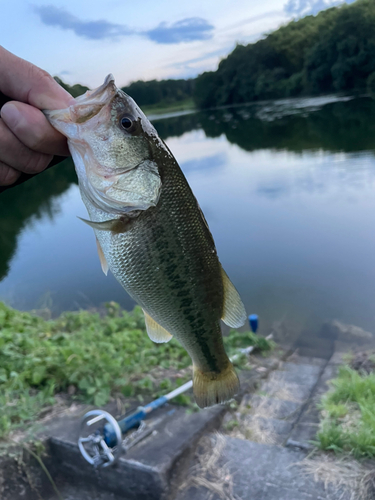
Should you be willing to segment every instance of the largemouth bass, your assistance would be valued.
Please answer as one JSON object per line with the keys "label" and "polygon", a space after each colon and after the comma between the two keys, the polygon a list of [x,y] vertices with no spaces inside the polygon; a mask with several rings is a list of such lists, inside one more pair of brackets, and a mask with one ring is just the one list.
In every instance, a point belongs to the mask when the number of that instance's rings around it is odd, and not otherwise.
{"label": "largemouth bass", "polygon": [[216,252],[214,241],[202,212],[177,162],[154,128],[132,98],[116,87],[113,77],[109,75],[102,86],[77,98],[75,103],[65,110],[44,111],[53,126],[68,138],[68,144],[76,167],[81,195],[90,218],[87,222],[94,230],[97,239],[98,251],[103,271],[107,274],[109,268],[118,281],[144,310],[147,333],[153,342],[166,342],[174,336],[188,352],[193,362],[193,388],[196,401],[201,408],[229,400],[239,389],[238,378],[224,348],[220,324],[220,318],[231,327],[241,327],[246,319],[246,313],[238,293],[222,268]]}

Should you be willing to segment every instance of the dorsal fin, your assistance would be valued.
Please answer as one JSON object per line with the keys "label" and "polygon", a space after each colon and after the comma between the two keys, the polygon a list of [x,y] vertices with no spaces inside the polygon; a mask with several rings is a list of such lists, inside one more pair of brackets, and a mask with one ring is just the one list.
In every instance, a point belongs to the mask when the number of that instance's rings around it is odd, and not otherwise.
{"label": "dorsal fin", "polygon": [[97,248],[100,261],[101,267],[105,275],[107,276],[109,268],[109,267],[98,239],[96,237]]}
{"label": "dorsal fin", "polygon": [[240,297],[237,291],[227,275],[223,268],[221,267],[224,290],[224,296],[223,315],[221,319],[229,326],[233,328],[237,328],[244,325],[246,318],[246,312],[244,306]]}
{"label": "dorsal fin", "polygon": [[172,336],[169,332],[157,323],[147,312],[143,310],[145,318],[145,323],[147,332],[149,337],[153,342],[158,343],[165,343],[171,340]]}

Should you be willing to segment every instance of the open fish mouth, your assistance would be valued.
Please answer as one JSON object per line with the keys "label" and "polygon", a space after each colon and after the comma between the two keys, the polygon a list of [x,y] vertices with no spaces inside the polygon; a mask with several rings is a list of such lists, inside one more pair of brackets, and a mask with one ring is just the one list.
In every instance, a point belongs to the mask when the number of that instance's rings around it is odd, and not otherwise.
{"label": "open fish mouth", "polygon": [[117,90],[114,77],[111,73],[105,79],[103,84],[97,88],[92,90],[88,90],[85,94],[77,97],[76,100],[77,104],[86,103],[91,100],[103,99],[101,98],[106,95],[107,92],[113,88]]}
{"label": "open fish mouth", "polygon": [[97,116],[104,106],[108,105],[116,95],[118,93],[118,89],[115,84],[115,80],[112,74],[109,74],[105,79],[104,83],[96,89],[88,91],[75,99],[76,102],[67,108],[58,110],[44,110],[43,112],[48,119],[55,128],[65,135],[69,136],[69,134],[67,126],[74,124],[81,124]]}
{"label": "open fish mouth", "polygon": [[[74,161],[81,188],[85,195],[96,208],[109,213],[122,214],[135,210],[144,210],[157,204],[160,195],[161,181],[156,163],[151,160],[149,141],[144,137],[141,123],[142,113],[131,98],[116,87],[113,75],[109,74],[101,86],[78,97],[72,105],[65,109],[48,111],[44,112],[51,125],[68,138],[68,145]],[[125,117],[132,125],[129,130],[121,126],[121,120]]]}

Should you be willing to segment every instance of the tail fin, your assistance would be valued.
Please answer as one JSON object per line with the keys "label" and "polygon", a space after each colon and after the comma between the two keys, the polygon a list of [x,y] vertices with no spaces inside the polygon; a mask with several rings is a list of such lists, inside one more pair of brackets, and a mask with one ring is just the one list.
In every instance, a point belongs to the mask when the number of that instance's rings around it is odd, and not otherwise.
{"label": "tail fin", "polygon": [[203,372],[194,365],[193,368],[193,389],[196,402],[199,407],[203,408],[227,401],[233,397],[239,390],[240,384],[232,363],[229,363],[226,369],[219,373],[209,372]]}

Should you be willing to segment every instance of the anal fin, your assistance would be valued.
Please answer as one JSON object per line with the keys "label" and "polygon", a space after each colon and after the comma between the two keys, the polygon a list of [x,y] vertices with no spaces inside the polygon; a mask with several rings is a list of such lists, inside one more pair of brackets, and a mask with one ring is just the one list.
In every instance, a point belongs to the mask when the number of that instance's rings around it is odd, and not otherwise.
{"label": "anal fin", "polygon": [[109,267],[98,239],[96,237],[97,248],[100,261],[101,267],[105,275],[107,276],[109,268]]}
{"label": "anal fin", "polygon": [[246,320],[246,312],[243,304],[239,294],[227,275],[223,268],[221,268],[222,273],[222,277],[224,289],[224,294],[223,315],[221,319],[229,326],[233,328],[237,328],[243,326]]}
{"label": "anal fin", "polygon": [[153,342],[158,343],[165,343],[171,340],[172,336],[169,332],[157,323],[147,312],[143,310],[145,318],[145,322],[147,333],[149,337]]}

